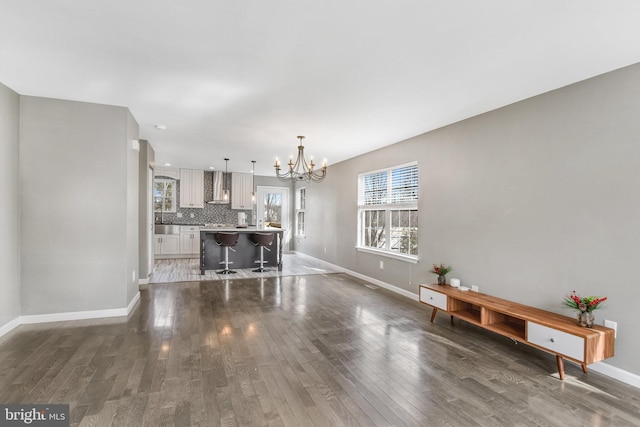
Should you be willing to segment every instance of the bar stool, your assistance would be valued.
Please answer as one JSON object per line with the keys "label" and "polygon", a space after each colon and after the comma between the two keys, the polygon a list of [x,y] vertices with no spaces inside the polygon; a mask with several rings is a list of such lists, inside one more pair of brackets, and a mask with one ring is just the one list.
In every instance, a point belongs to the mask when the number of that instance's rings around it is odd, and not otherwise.
{"label": "bar stool", "polygon": [[231,247],[236,245],[239,237],[239,232],[216,232],[214,236],[215,241],[218,246],[224,247],[225,251],[225,260],[219,264],[224,264],[224,269],[216,273],[219,274],[232,274],[237,272],[229,269],[229,264],[232,264],[234,262],[229,262],[229,249],[235,252],[235,250]]}
{"label": "bar stool", "polygon": [[255,263],[260,263],[260,267],[252,272],[268,272],[269,270],[264,268],[265,261],[264,260],[264,250],[270,251],[270,249],[266,247],[271,245],[273,241],[274,237],[274,233],[265,233],[255,232],[250,235],[250,239],[252,244],[260,247],[260,261],[256,260]]}

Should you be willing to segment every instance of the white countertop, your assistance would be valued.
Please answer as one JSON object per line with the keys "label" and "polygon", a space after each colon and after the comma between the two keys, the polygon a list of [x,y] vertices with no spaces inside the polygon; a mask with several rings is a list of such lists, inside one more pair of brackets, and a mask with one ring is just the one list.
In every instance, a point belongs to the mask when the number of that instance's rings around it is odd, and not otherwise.
{"label": "white countertop", "polygon": [[252,227],[210,227],[208,228],[204,227],[200,229],[200,231],[209,232],[253,232],[257,231],[264,232],[280,232],[284,229],[276,228],[265,228],[259,229],[254,226]]}

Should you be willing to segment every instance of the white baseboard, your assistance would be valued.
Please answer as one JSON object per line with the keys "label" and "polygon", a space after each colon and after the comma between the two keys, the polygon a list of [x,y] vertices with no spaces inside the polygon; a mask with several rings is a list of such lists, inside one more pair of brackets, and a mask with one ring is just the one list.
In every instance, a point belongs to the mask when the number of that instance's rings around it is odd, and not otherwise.
{"label": "white baseboard", "polygon": [[[299,256],[305,257],[321,263],[325,263],[335,269],[358,278],[369,282],[417,301],[419,297],[418,295],[395,286],[353,271],[347,269],[342,267],[300,252],[294,252]],[[640,388],[640,376],[608,364],[603,362],[599,362],[594,364],[589,365],[588,368],[635,387]]]}
{"label": "white baseboard", "polygon": [[5,324],[0,327],[0,337],[8,333],[17,327],[21,325],[20,318],[21,317],[17,317]]}
{"label": "white baseboard", "polygon": [[134,309],[137,305],[140,300],[140,293],[138,290],[127,307],[126,311],[127,309],[126,315],[128,316]]}
{"label": "white baseboard", "polygon": [[418,301],[419,298],[417,293],[414,293],[398,287],[379,280],[362,274],[325,261],[303,253],[299,252],[295,252],[295,255],[305,257],[320,263],[324,263],[330,266],[334,269],[339,271],[353,276],[389,290],[402,295],[411,299]]}
{"label": "white baseboard", "polygon": [[31,324],[63,321],[76,320],[84,320],[100,318],[120,317],[127,316],[134,310],[140,299],[140,292],[137,292],[126,308],[75,312],[55,313],[36,315],[29,315],[21,316],[0,327],[0,337],[14,329],[18,326],[25,324]]}
{"label": "white baseboard", "polygon": [[621,369],[611,365],[604,362],[599,362],[588,366],[588,368],[592,370],[603,374],[635,387],[640,388],[640,376],[630,372]]}
{"label": "white baseboard", "polygon": [[145,279],[140,278],[139,281],[139,285],[145,285],[149,284],[150,280],[149,278],[145,278]]}

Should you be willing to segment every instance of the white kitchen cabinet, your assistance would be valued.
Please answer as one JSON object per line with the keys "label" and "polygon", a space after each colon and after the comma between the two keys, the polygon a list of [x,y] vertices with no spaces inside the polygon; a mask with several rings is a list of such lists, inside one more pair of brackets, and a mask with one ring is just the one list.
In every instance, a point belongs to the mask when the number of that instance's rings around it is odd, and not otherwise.
{"label": "white kitchen cabinet", "polygon": [[247,210],[252,209],[252,194],[253,188],[252,175],[245,173],[232,173],[231,209],[238,209]]}
{"label": "white kitchen cabinet", "polygon": [[154,255],[171,255],[180,253],[180,235],[176,234],[161,234],[157,235],[154,235]]}
{"label": "white kitchen cabinet", "polygon": [[200,226],[181,226],[180,231],[180,254],[184,255],[195,254],[199,254],[200,248]]}
{"label": "white kitchen cabinet", "polygon": [[180,208],[204,208],[204,171],[200,170],[184,169],[180,169]]}

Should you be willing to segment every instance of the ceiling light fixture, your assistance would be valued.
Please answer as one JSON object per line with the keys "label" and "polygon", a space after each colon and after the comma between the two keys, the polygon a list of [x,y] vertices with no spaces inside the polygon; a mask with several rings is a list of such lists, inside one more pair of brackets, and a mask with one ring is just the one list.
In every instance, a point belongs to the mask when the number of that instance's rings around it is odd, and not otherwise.
{"label": "ceiling light fixture", "polygon": [[276,175],[279,180],[284,181],[294,181],[320,182],[325,178],[327,166],[324,160],[321,170],[314,170],[315,165],[313,161],[313,156],[311,156],[311,160],[308,165],[304,157],[304,149],[303,142],[304,136],[296,136],[299,140],[298,151],[298,155],[294,164],[292,155],[288,164],[289,166],[289,171],[285,173],[280,174],[280,164],[277,156],[275,162]]}
{"label": "ceiling light fixture", "polygon": [[157,124],[156,126],[155,124],[155,128],[158,130],[162,130],[163,131],[167,129],[167,126],[162,124]]}

